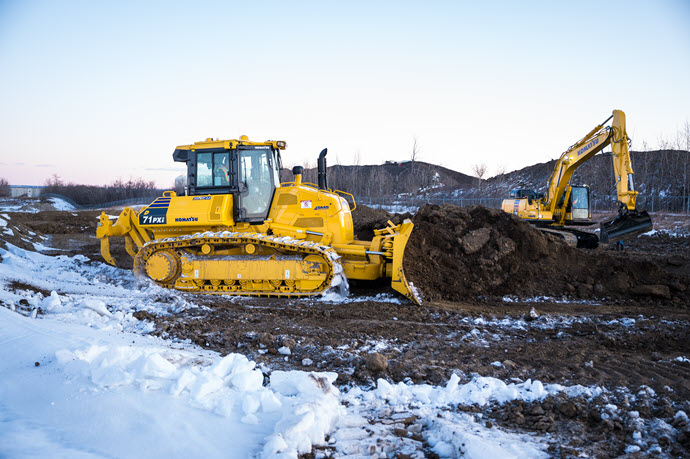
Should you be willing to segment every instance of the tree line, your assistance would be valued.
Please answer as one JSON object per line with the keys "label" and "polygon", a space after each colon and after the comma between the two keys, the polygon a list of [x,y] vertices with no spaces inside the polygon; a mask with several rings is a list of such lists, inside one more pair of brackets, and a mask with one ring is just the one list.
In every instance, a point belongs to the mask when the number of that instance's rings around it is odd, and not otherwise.
{"label": "tree line", "polygon": [[164,190],[156,187],[154,181],[147,181],[141,178],[135,179],[131,178],[127,180],[118,179],[105,186],[101,186],[83,185],[63,182],[58,175],[54,175],[47,180],[44,187],[41,192],[42,195],[51,194],[56,194],[67,197],[77,204],[87,206],[139,198],[153,198],[161,195]]}

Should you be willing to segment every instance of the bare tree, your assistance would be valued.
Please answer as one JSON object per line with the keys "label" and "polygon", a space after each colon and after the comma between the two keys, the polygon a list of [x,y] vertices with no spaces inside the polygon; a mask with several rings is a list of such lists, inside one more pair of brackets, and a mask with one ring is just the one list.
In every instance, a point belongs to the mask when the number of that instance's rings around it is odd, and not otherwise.
{"label": "bare tree", "polygon": [[66,185],[61,179],[59,175],[57,174],[53,174],[50,178],[45,181],[44,185],[47,187],[61,187],[65,185]]}
{"label": "bare tree", "polygon": [[499,164],[496,168],[496,181],[499,187],[502,187],[505,181],[507,170],[506,166],[503,164]]}
{"label": "bare tree", "polygon": [[686,213],[690,213],[690,196],[688,193],[688,168],[690,152],[690,122],[686,121],[678,136],[678,149],[680,150],[685,149],[685,155],[683,163],[683,195],[685,211]]}
{"label": "bare tree", "polygon": [[185,194],[185,191],[187,183],[187,177],[183,175],[179,175],[181,176],[176,177],[174,181],[173,189],[178,196],[181,196]]}
{"label": "bare tree", "polygon": [[487,171],[487,166],[484,162],[479,164],[473,164],[472,169],[476,178],[478,179],[477,183],[477,187],[481,192],[481,182]]}
{"label": "bare tree", "polygon": [[417,137],[415,135],[413,138],[413,144],[411,152],[411,161],[414,162],[419,159],[421,151],[418,141]]}
{"label": "bare tree", "polygon": [[358,166],[361,164],[361,151],[358,149],[354,152],[353,157],[353,165]]}
{"label": "bare tree", "polygon": [[0,196],[10,196],[11,194],[9,183],[7,179],[2,177],[0,177]]}

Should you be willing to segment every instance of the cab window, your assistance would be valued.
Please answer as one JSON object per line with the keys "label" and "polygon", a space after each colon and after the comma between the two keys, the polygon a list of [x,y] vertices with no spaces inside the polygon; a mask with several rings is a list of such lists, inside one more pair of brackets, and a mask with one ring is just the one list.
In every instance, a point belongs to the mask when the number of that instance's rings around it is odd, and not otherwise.
{"label": "cab window", "polygon": [[587,209],[589,208],[587,188],[581,187],[573,187],[571,193],[571,202],[572,208],[577,209]]}
{"label": "cab window", "polygon": [[240,181],[244,191],[241,195],[241,206],[245,211],[245,216],[249,219],[262,219],[266,217],[273,194],[274,183],[273,182],[273,172],[269,158],[271,151],[270,149],[253,149],[251,150],[242,150],[240,157]]}
{"label": "cab window", "polygon": [[202,153],[197,153],[197,187],[209,187],[216,186],[221,187],[226,187],[230,185],[230,155],[226,152],[206,152]]}
{"label": "cab window", "polygon": [[213,160],[212,153],[197,153],[197,186],[201,187],[205,187],[212,186],[213,182],[212,176],[213,164]]}
{"label": "cab window", "polygon": [[229,153],[223,152],[218,153],[214,153],[213,158],[214,163],[213,186],[229,186],[230,182],[230,172]]}

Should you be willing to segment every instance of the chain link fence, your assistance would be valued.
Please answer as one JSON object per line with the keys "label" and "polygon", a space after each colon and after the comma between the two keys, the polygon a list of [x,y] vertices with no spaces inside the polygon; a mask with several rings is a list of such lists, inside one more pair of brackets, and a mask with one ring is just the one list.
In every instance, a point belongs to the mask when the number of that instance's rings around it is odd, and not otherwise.
{"label": "chain link fence", "polygon": [[[443,197],[361,197],[356,197],[356,202],[374,208],[387,210],[393,212],[414,212],[420,207],[427,204],[450,204],[462,207],[480,205],[491,208],[501,208],[502,201],[507,198],[465,198]],[[661,211],[690,214],[690,197],[678,196],[645,196],[639,195],[637,201],[637,208],[653,212]],[[613,195],[599,195],[591,197],[591,203],[592,211],[599,212],[618,211],[617,197]]]}
{"label": "chain link fence", "polygon": [[68,203],[78,210],[89,210],[113,207],[135,205],[148,205],[157,197],[144,197],[127,199],[125,200],[113,201],[105,203],[88,205],[83,205],[77,204],[74,200],[62,195],[51,193],[43,193],[40,197],[55,198],[60,199]]}
{"label": "chain link fence", "polygon": [[[443,197],[361,197],[356,197],[356,202],[374,208],[388,210],[394,212],[415,212],[418,208],[427,204],[450,204],[462,207],[480,205],[491,208],[500,208],[504,198],[465,198]],[[658,212],[658,211],[690,214],[690,197],[678,196],[651,196],[639,195],[637,201],[637,207],[651,212]],[[57,194],[42,194],[42,196],[62,199],[78,209],[85,210],[131,205],[148,205],[156,198],[147,197],[130,199],[85,206],[77,204],[70,198]],[[606,196],[598,195],[591,197],[591,206],[593,212],[617,211],[616,196],[612,195]]]}

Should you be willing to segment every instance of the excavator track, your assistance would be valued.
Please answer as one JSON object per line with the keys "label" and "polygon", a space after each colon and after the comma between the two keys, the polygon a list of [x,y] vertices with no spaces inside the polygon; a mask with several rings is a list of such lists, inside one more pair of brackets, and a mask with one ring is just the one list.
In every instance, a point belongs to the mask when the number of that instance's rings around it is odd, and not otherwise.
{"label": "excavator track", "polygon": [[162,287],[198,293],[278,297],[304,297],[320,295],[332,288],[340,287],[340,293],[346,293],[347,281],[340,263],[340,257],[334,249],[314,242],[253,232],[241,232],[219,231],[155,240],[144,244],[134,258],[134,271],[137,276],[144,276]]}

